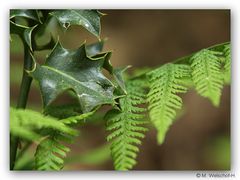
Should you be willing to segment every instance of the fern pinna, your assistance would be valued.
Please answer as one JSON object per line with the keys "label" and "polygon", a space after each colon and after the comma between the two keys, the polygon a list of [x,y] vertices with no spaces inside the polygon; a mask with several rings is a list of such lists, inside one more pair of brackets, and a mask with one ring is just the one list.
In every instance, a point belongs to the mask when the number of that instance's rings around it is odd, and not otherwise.
{"label": "fern pinna", "polygon": [[[63,168],[64,164],[64,159],[70,150],[68,147],[63,144],[63,142],[72,142],[74,137],[60,131],[55,131],[51,133],[47,137],[40,142],[36,150],[35,157],[35,168],[38,170],[52,171],[53,170],[60,170]],[[90,112],[74,116],[66,117],[65,119],[61,119],[57,122],[72,126],[91,116],[95,111]],[[49,109],[54,109],[56,110],[54,114],[54,115],[58,117],[63,115],[60,111],[57,111],[59,107],[57,106],[58,107],[53,107]],[[72,111],[68,111],[71,113],[72,115]],[[74,107],[72,105],[71,109]],[[48,112],[47,110],[46,113]]]}
{"label": "fern pinna", "polygon": [[159,68],[148,73],[148,77],[150,84],[150,90],[147,96],[149,104],[148,109],[149,107],[149,112],[150,118],[152,122],[158,131],[157,138],[159,144],[162,144],[164,140],[166,132],[167,132],[169,127],[172,123],[176,116],[176,110],[181,109],[182,105],[182,99],[178,95],[178,93],[185,93],[188,89],[182,85],[184,81],[180,78],[189,77],[190,69],[188,65],[174,64],[166,64]]}
{"label": "fern pinna", "polygon": [[38,146],[35,155],[35,168],[38,170],[48,170],[46,171],[55,170],[60,170],[63,168],[64,164],[64,158],[66,157],[66,153],[70,151],[70,149],[61,143],[62,139],[62,137],[59,133],[55,132],[54,133],[45,139],[41,141],[41,142]]}
{"label": "fern pinna", "polygon": [[221,64],[220,59],[216,56],[222,54],[219,52],[213,51],[205,49],[204,49],[194,55],[191,59],[192,75],[192,79],[195,85],[197,91],[201,96],[209,98],[215,106],[218,106],[220,101],[221,91],[223,87],[224,83],[222,74],[221,69]]}
{"label": "fern pinna", "polygon": [[10,107],[10,116],[11,120],[10,125],[10,132],[16,136],[20,137],[29,141],[39,142],[44,136],[45,135],[41,134],[40,130],[55,130],[59,132],[74,136],[78,134],[79,133],[75,130],[67,126],[62,122],[58,121],[59,120],[55,118],[50,116],[46,116],[38,112],[28,109],[18,109]]}
{"label": "fern pinna", "polygon": [[228,44],[224,46],[224,48],[223,53],[225,58],[223,59],[225,60],[224,63],[224,81],[229,84],[231,80],[231,53],[230,44]]}
{"label": "fern pinna", "polygon": [[111,110],[106,114],[107,124],[107,130],[112,132],[107,138],[108,141],[112,141],[111,148],[111,152],[114,163],[115,170],[127,170],[131,169],[136,164],[136,160],[137,153],[139,149],[136,145],[142,144],[141,143],[140,139],[144,138],[144,132],[148,130],[143,126],[146,122],[142,113],[145,112],[145,108],[138,106],[145,103],[145,92],[141,81],[135,80],[136,81],[131,81],[126,84],[127,95],[119,100],[119,107],[115,109]]}

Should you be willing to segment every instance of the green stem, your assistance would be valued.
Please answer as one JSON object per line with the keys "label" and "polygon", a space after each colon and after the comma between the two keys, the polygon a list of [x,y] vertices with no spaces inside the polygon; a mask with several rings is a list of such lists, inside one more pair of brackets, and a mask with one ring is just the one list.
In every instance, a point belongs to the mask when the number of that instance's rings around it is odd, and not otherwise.
{"label": "green stem", "polygon": [[[177,64],[182,64],[182,63],[184,64],[189,63],[191,57],[195,54],[197,53],[195,52],[191,54],[180,58],[174,60],[172,63]],[[222,51],[224,47],[224,45],[228,44],[229,43],[231,42],[225,42],[223,43],[214,45],[207,48],[204,49],[206,49],[216,51]],[[151,72],[151,71],[156,69],[159,67],[155,68],[154,68],[150,70],[132,78],[130,78],[131,80],[138,79],[146,78],[147,73]],[[161,64],[160,68],[162,66]]]}
{"label": "green stem", "polygon": [[[30,70],[32,67],[32,63],[33,63],[32,59],[31,52],[26,43],[24,43],[24,66],[22,80],[20,90],[19,98],[17,104],[17,108],[20,108],[25,109],[27,102],[29,92],[32,80],[32,77],[29,76],[25,70]],[[10,170],[13,170],[16,158],[17,150],[18,148],[19,138],[15,137],[10,134]]]}
{"label": "green stem", "polygon": [[32,144],[31,142],[27,142],[25,145],[17,155],[16,160],[17,161],[22,158],[22,157],[28,149]]}
{"label": "green stem", "polygon": [[22,81],[20,89],[20,93],[19,98],[17,104],[17,108],[21,108],[25,109],[27,102],[29,92],[32,80],[32,76],[31,78],[27,73],[26,70],[31,70],[33,62],[32,59],[31,52],[26,44],[24,46],[24,67],[23,72]]}

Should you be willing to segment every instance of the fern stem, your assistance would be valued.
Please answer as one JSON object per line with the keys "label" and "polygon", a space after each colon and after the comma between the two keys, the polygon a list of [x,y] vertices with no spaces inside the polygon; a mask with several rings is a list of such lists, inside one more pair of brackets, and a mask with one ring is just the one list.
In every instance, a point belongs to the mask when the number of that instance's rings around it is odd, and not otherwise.
{"label": "fern stem", "polygon": [[[199,51],[197,51],[189,55],[173,60],[172,63],[177,64],[184,64],[189,63],[191,57]],[[217,51],[223,51],[224,45],[226,45],[230,43],[231,42],[226,42],[218,44],[208,47],[209,48],[205,48],[205,49]],[[154,68],[148,71],[138,75],[131,78],[130,79],[130,80],[141,79],[146,78],[146,74],[157,68]],[[160,68],[162,65],[161,63]]]}
{"label": "fern stem", "polygon": [[[32,67],[32,63],[33,63],[32,59],[31,52],[26,43],[24,43],[24,63],[22,79],[20,90],[20,92],[17,104],[17,108],[20,108],[25,109],[27,102],[29,92],[32,80],[32,76],[31,78],[27,73],[26,70],[30,70]],[[13,170],[16,158],[17,151],[19,140],[18,138],[13,136],[10,133],[10,170]]]}
{"label": "fern stem", "polygon": [[[186,63],[186,61],[189,62],[191,57],[199,51],[197,51],[189,55],[176,59],[173,63],[178,64]],[[206,49],[216,51],[223,51],[224,45],[231,43],[229,42],[225,42],[223,43],[218,44],[208,47],[209,48],[204,48]]]}

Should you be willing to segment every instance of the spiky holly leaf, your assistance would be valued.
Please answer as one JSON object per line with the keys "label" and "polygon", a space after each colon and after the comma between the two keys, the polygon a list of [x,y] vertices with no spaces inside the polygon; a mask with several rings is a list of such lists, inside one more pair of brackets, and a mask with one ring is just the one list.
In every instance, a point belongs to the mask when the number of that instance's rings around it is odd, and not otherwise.
{"label": "spiky holly leaf", "polygon": [[[109,73],[113,75],[114,79],[116,82],[117,89],[116,95],[117,93],[120,97],[121,96],[126,94],[126,88],[124,83],[123,74],[127,69],[131,67],[131,66],[122,67],[118,68],[113,68],[113,67],[110,62],[111,61],[106,61],[104,65],[103,66]],[[103,48],[104,42],[106,40],[104,40],[86,46],[86,51],[88,56],[93,56],[101,52]]]}
{"label": "spiky holly leaf", "polygon": [[10,19],[17,17],[21,17],[34,20],[40,22],[41,22],[37,10],[33,10],[19,9],[13,9],[11,10],[10,11]]}
{"label": "spiky holly leaf", "polygon": [[132,66],[125,66],[127,67],[122,67],[113,69],[112,72],[114,78],[117,84],[119,92],[117,93],[121,93],[118,95],[123,95],[127,94],[126,87],[125,88],[125,83],[124,83],[125,81],[123,75],[125,74],[123,74],[127,69],[131,67]]}
{"label": "spiky holly leaf", "polygon": [[102,52],[104,44],[104,41],[100,41],[95,43],[94,43],[86,46],[86,51],[88,56],[90,56],[90,57],[98,54]]}
{"label": "spiky holly leaf", "polygon": [[56,17],[56,18],[64,29],[66,29],[72,25],[78,25],[82,26],[86,29],[91,33],[99,38],[100,34],[100,28],[101,30],[100,23],[100,19],[103,15],[103,14],[96,10],[57,10],[50,13],[52,16]]}
{"label": "spiky holly leaf", "polygon": [[32,34],[33,30],[38,26],[36,25],[32,27],[29,27],[17,24],[11,21],[10,22],[10,32],[11,34],[15,34],[19,35],[19,36],[23,41],[23,42],[27,44],[30,50],[32,51]]}
{"label": "spiky holly leaf", "polygon": [[109,60],[111,53],[109,52],[96,55],[92,57],[87,56],[86,49],[84,44],[76,50],[68,50],[62,47],[60,43],[57,43],[50,55],[47,58],[45,64],[40,65],[35,62],[34,68],[29,73],[39,84],[42,96],[43,102],[44,107],[48,106],[51,102],[55,100],[57,96],[67,90],[71,90],[75,93],[80,105],[82,112],[88,112],[92,110],[98,106],[104,104],[114,104],[114,98],[113,93],[114,87],[110,80],[105,77],[102,72],[102,68],[104,63]]}

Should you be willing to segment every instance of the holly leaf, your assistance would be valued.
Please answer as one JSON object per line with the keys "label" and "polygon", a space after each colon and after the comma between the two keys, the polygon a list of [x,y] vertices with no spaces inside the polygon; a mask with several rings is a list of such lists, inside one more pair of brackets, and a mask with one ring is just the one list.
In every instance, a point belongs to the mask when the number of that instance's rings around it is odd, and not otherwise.
{"label": "holly leaf", "polygon": [[[116,82],[117,89],[117,94],[122,95],[123,95],[127,94],[123,76],[125,71],[132,66],[121,67],[117,68],[113,68],[111,64],[110,65],[110,61],[106,61],[104,64],[104,68],[109,71],[109,73],[113,75],[114,79]],[[101,41],[94,43],[87,46],[86,47],[87,55],[89,56],[93,56],[101,52],[103,48],[104,42],[105,41]]]}
{"label": "holly leaf", "polygon": [[104,104],[114,104],[114,95],[113,97],[114,85],[103,74],[101,70],[105,62],[109,60],[111,52],[104,53],[96,55],[92,57],[87,56],[85,44],[76,50],[68,50],[63,48],[60,43],[57,43],[50,55],[47,58],[45,64],[40,65],[35,62],[35,66],[29,73],[39,84],[42,97],[43,101],[44,108],[49,105],[55,100],[57,96],[64,92],[64,91],[71,90],[75,93],[79,101],[80,106],[83,113],[89,112],[98,106]]}
{"label": "holly leaf", "polygon": [[100,41],[95,43],[94,43],[86,46],[86,49],[87,55],[91,57],[92,56],[94,56],[102,52],[104,43],[104,41]]}
{"label": "holly leaf", "polygon": [[41,22],[38,14],[37,10],[31,10],[17,9],[13,9],[11,10],[10,11],[10,19],[17,17],[23,17],[29,19],[31,19],[38,22]]}
{"label": "holly leaf", "polygon": [[99,38],[100,34],[100,28],[101,30],[100,23],[100,19],[103,15],[103,14],[96,10],[58,10],[51,12],[50,15],[54,16],[58,21],[63,28],[67,30],[70,26],[75,25],[79,25],[83,27],[87,30],[94,35]]}
{"label": "holly leaf", "polygon": [[123,74],[127,69],[131,67],[132,66],[125,66],[127,67],[122,67],[113,69],[113,76],[118,86],[118,89],[120,89],[120,94],[126,95],[127,93],[125,85],[124,74]]}
{"label": "holly leaf", "polygon": [[20,37],[23,41],[23,42],[27,44],[31,51],[32,51],[32,34],[33,30],[38,26],[36,25],[32,27],[29,27],[17,24],[11,21],[10,22],[10,33],[12,34],[16,34],[20,36]]}

